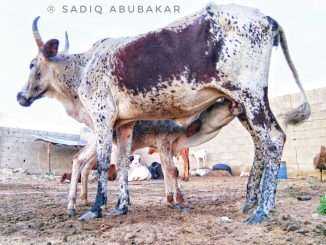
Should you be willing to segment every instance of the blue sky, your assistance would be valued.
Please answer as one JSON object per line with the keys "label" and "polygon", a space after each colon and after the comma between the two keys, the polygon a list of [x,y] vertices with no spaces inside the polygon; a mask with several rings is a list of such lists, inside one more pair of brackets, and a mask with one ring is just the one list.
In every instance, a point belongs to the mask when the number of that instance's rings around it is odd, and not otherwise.
{"label": "blue sky", "polygon": [[[73,53],[86,51],[96,40],[106,37],[128,36],[138,34],[164,26],[178,18],[199,10],[205,5],[207,1],[189,0],[144,0],[104,1],[100,0],[86,1],[68,0],[64,1],[60,0],[31,0],[27,1],[9,0],[2,0],[0,20],[1,37],[0,54],[1,52],[0,68],[0,126],[8,126],[77,133],[82,125],[67,116],[60,103],[52,99],[42,99],[36,102],[29,108],[20,107],[16,101],[16,94],[27,80],[29,71],[28,67],[31,60],[37,53],[36,45],[32,37],[31,26],[34,17],[40,15],[39,28],[43,39],[56,38],[63,40],[64,36],[64,31],[68,30],[71,46],[70,52]],[[292,58],[298,70],[305,89],[319,88],[326,85],[324,69],[326,68],[325,50],[326,26],[326,0],[298,0],[294,1],[268,0],[240,0],[238,1],[214,1],[218,4],[227,3],[236,3],[258,8],[264,13],[271,16],[281,24],[286,32]],[[276,49],[273,53],[270,74],[270,96],[293,93],[298,91],[283,57],[281,49]],[[108,10],[112,5],[116,7],[122,5],[180,5],[180,14],[110,14]],[[82,5],[92,6],[92,13],[62,13],[62,6],[66,4],[68,9]],[[94,5],[100,5],[103,10],[102,14],[94,13]],[[47,10],[50,5],[55,7],[55,12],[50,14]]]}

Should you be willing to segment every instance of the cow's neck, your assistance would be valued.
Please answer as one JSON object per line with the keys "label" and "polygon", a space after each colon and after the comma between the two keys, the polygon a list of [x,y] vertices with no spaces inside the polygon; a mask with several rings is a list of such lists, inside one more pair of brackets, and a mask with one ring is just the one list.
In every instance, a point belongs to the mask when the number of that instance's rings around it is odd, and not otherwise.
{"label": "cow's neck", "polygon": [[55,98],[62,103],[68,115],[80,122],[85,124],[91,128],[91,123],[90,118],[84,109],[78,95],[78,89],[81,82],[83,71],[88,62],[90,58],[90,54],[86,53],[81,54],[75,54],[63,56],[63,60],[53,65],[54,74],[56,79],[51,83],[51,91],[48,96]]}

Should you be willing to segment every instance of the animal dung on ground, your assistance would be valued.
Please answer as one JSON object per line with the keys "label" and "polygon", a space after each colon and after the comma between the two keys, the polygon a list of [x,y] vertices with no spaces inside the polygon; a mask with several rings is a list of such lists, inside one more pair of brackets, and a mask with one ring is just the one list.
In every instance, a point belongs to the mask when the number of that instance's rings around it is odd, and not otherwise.
{"label": "animal dung on ground", "polygon": [[302,196],[297,196],[297,200],[302,201],[308,201],[312,199],[312,197],[308,195],[300,195]]}

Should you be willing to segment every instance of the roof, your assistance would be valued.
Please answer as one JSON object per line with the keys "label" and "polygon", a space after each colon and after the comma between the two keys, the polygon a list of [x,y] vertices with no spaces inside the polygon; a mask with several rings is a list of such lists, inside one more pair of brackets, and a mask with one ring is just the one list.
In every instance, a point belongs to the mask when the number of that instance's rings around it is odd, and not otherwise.
{"label": "roof", "polygon": [[45,136],[37,135],[33,135],[34,139],[35,137],[34,141],[41,141],[54,144],[57,145],[73,147],[82,147],[86,145],[87,143],[86,141],[70,139],[55,137]]}

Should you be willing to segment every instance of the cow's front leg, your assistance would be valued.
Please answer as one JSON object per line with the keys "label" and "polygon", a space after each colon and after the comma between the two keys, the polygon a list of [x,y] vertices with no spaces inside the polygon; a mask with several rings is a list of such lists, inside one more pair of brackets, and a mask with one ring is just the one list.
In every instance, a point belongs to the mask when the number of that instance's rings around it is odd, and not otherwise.
{"label": "cow's front leg", "polygon": [[91,170],[95,167],[96,167],[96,150],[95,147],[92,155],[87,161],[85,165],[82,169],[81,174],[81,185],[80,198],[81,204],[85,206],[88,205],[88,178]]}
{"label": "cow's front leg", "polygon": [[[106,207],[107,201],[107,184],[108,180],[107,175],[108,166],[110,162],[111,151],[112,147],[113,124],[105,123],[97,125],[95,133],[96,133],[96,148],[97,170],[98,179],[97,186],[97,191],[96,195],[95,202],[89,211],[82,215],[79,219],[83,221],[92,219],[97,218],[102,216],[102,208]],[[100,118],[104,118],[101,115]]]}
{"label": "cow's front leg", "polygon": [[72,169],[70,183],[68,195],[68,201],[67,212],[70,218],[71,217],[75,215],[76,215],[76,201],[77,191],[78,179],[80,172],[82,162],[79,159],[79,157],[81,153],[87,146],[86,146],[76,154],[73,158]]}
{"label": "cow's front leg", "polygon": [[108,214],[114,216],[127,214],[128,210],[128,205],[130,204],[130,200],[128,188],[128,177],[129,157],[131,153],[131,148],[133,131],[134,123],[129,123],[116,129],[117,141],[118,160],[119,168],[118,166],[119,185],[120,191],[117,204],[115,208],[109,211]]}

